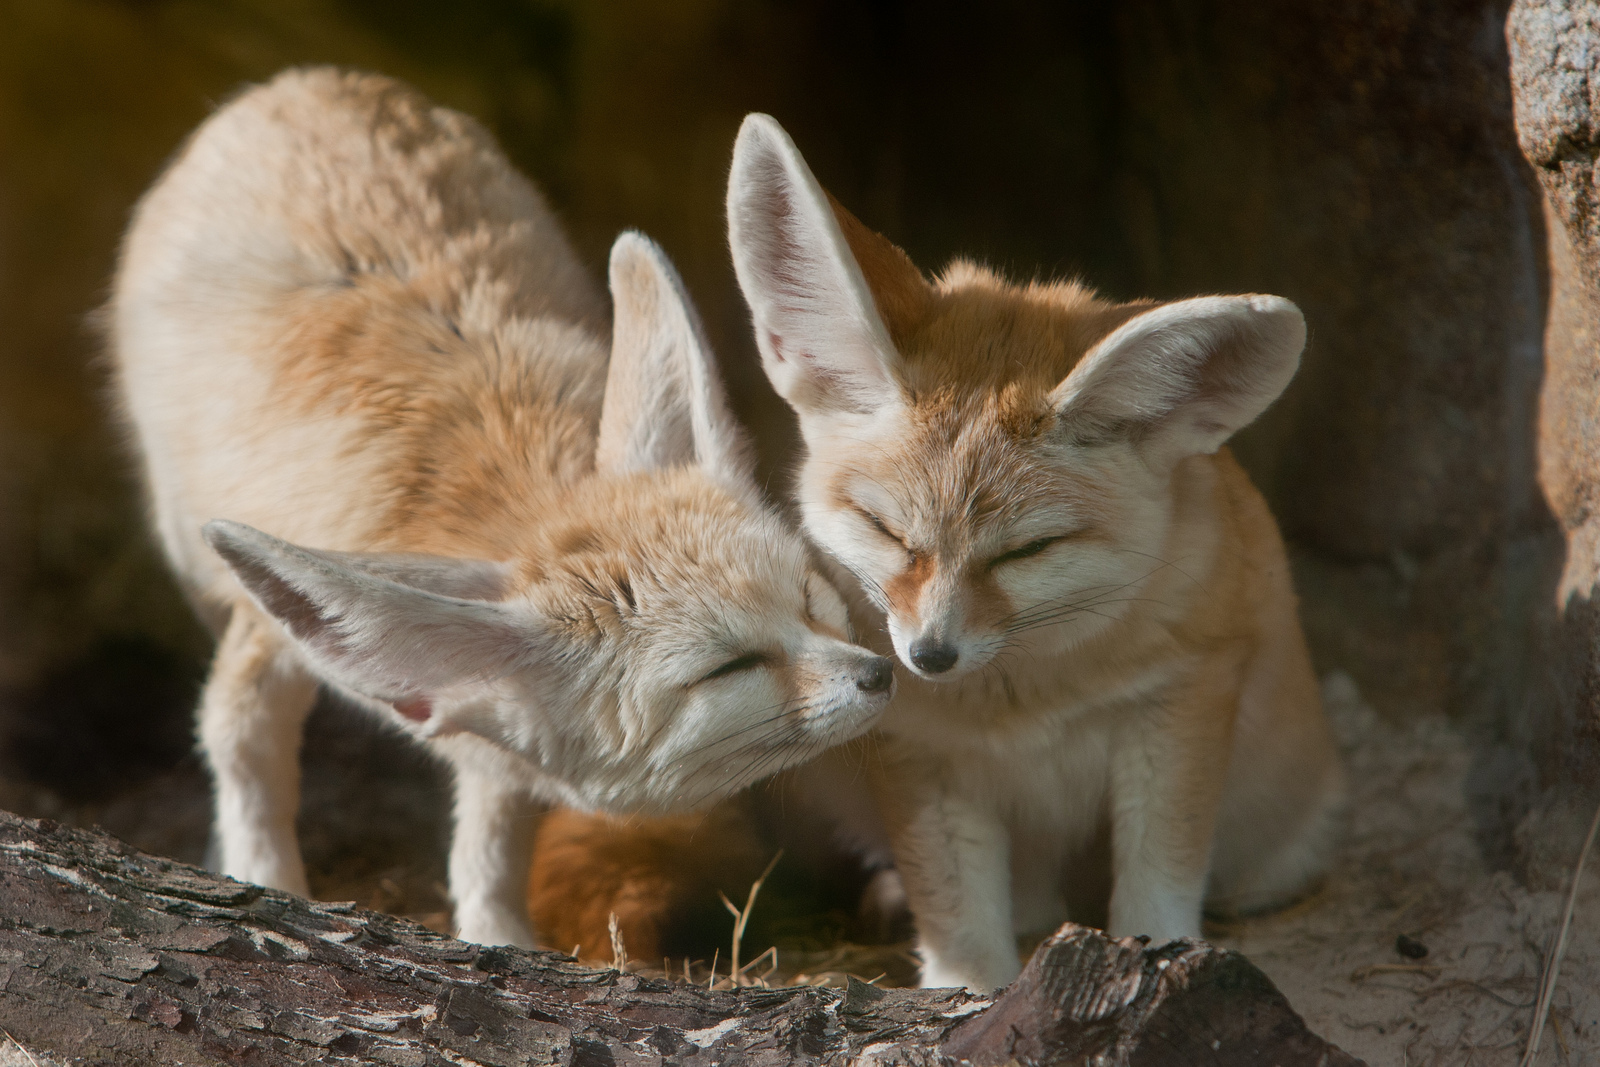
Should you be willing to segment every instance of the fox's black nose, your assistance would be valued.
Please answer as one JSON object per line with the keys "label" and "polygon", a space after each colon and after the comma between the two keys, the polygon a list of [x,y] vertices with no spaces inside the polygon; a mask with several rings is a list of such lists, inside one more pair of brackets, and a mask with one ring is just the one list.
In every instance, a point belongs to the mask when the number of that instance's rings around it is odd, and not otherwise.
{"label": "fox's black nose", "polygon": [[857,676],[857,686],[861,691],[871,694],[885,692],[893,683],[893,674],[892,661],[885,657],[875,657],[861,668]]}
{"label": "fox's black nose", "polygon": [[913,665],[919,670],[931,674],[938,674],[950,670],[956,663],[960,654],[953,648],[934,640],[920,639],[911,644],[910,653]]}

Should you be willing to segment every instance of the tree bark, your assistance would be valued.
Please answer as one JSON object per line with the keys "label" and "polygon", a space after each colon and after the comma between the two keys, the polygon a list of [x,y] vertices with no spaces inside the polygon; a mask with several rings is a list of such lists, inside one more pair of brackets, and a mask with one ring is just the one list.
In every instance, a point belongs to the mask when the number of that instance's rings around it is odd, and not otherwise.
{"label": "tree bark", "polygon": [[812,987],[720,990],[583,967],[565,955],[469,945],[399,919],[341,904],[308,901],[142,854],[108,836],[0,813],[0,1046],[0,1061],[119,1066],[389,1064],[411,1067],[546,1064],[592,1067],[629,1064],[867,1064],[880,1065],[1096,1063],[1126,1065],[1263,1064],[1339,1067],[1359,1062],[1312,1034],[1262,973],[1238,954],[1187,940],[1155,948],[1070,925],[1042,945],[1015,984],[989,998],[957,990],[883,990],[855,981],[843,992]]}

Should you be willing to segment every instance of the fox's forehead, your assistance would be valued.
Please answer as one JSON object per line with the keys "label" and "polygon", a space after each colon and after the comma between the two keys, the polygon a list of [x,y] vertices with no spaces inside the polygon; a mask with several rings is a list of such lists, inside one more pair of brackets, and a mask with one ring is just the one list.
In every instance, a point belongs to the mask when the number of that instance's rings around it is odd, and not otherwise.
{"label": "fox's forehead", "polygon": [[956,260],[939,279],[918,321],[901,324],[895,335],[910,396],[917,407],[957,404],[961,398],[987,397],[996,400],[1014,418],[1025,419],[1098,341],[1150,304],[1121,304],[1101,299],[1091,289],[1071,281],[1014,284],[969,262]]}
{"label": "fox's forehead", "polygon": [[903,404],[861,436],[853,434],[850,448],[813,448],[809,464],[820,475],[828,507],[864,509],[880,517],[893,516],[902,532],[924,543],[950,549],[1035,526],[1058,526],[1101,521],[1112,489],[1093,471],[1064,464],[1051,439],[1050,395],[1094,345],[1149,304],[1120,304],[1100,299],[1092,290],[1073,282],[1013,284],[984,269],[959,259],[943,274],[916,322],[897,322],[894,337],[901,359]]}
{"label": "fox's forehead", "polygon": [[932,418],[917,418],[904,412],[875,440],[844,453],[815,450],[811,462],[825,472],[823,486],[828,507],[859,510],[894,523],[896,531],[924,545],[955,551],[965,542],[979,542],[1035,525],[1054,527],[1077,522],[1094,522],[1101,514],[1105,489],[1092,474],[1061,467],[1039,429],[1016,430],[995,405],[980,405]]}
{"label": "fox's forehead", "polygon": [[801,537],[759,507],[732,495],[697,471],[685,470],[614,479],[574,498],[539,531],[538,545],[522,556],[519,568],[526,593],[579,629],[624,632],[643,621],[685,632],[710,619],[733,625],[746,614],[755,620],[779,610],[792,615],[803,610],[809,564]]}

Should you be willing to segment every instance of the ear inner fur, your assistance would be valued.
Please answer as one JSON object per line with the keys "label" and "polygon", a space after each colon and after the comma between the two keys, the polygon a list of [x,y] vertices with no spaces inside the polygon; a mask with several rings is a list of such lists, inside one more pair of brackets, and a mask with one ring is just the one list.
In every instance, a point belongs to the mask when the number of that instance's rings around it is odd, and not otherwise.
{"label": "ear inner fur", "polygon": [[729,408],[715,361],[694,308],[672,264],[654,241],[632,230],[620,236],[613,245],[609,273],[615,309],[612,345],[596,453],[596,468],[618,473],[694,462],[741,491],[754,490],[748,446]]}
{"label": "ear inner fur", "polygon": [[727,202],[730,243],[736,274],[751,308],[764,367],[778,392],[804,413],[865,415],[899,402],[898,359],[893,340],[824,191],[781,127],[767,115],[750,115],[743,124],[735,145]]}
{"label": "ear inner fur", "polygon": [[215,521],[205,526],[205,539],[220,553],[264,611],[279,619],[310,656],[358,694],[383,699],[430,692],[467,681],[492,679],[512,670],[538,640],[532,617],[516,622],[500,605],[432,593],[373,573],[384,568],[380,560],[370,569],[351,564],[351,555],[323,553],[290,544],[239,523]]}
{"label": "ear inner fur", "polygon": [[1094,347],[1051,395],[1052,405],[1070,433],[1074,421],[1091,438],[1164,432],[1179,455],[1212,453],[1276,399],[1295,372],[1306,336],[1301,312],[1283,298],[1260,296],[1194,298],[1165,305],[1132,318]]}

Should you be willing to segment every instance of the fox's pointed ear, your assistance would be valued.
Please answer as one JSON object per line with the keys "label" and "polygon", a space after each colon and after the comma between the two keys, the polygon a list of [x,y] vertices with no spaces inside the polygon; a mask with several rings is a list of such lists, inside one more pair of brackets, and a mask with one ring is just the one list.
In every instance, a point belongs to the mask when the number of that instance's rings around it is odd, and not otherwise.
{"label": "fox's pointed ear", "polygon": [[637,232],[625,232],[613,244],[608,272],[614,304],[613,345],[601,418],[596,461],[599,470],[622,472],[696,463],[726,483],[754,487],[749,449],[728,405],[720,376],[694,309],[672,264],[654,242]]}
{"label": "fox's pointed ear", "polygon": [[1128,437],[1172,462],[1185,456],[1215,452],[1233,434],[1255,419],[1286,387],[1297,368],[1307,335],[1303,315],[1292,302],[1276,296],[1251,295],[1195,298],[1164,305],[1131,318],[1094,347],[1056,389],[1051,398],[1062,433],[1083,444]]}
{"label": "fox's pointed ear", "polygon": [[[735,145],[727,199],[730,246],[737,277],[749,305],[765,371],[777,392],[802,414],[871,413],[901,400],[900,362],[884,312],[913,315],[917,301],[931,290],[903,253],[833,205],[784,130],[769,115],[751,114],[744,120]],[[874,299],[874,287],[882,291],[884,308]],[[871,267],[875,276],[871,286],[862,266]]]}
{"label": "fox's pointed ear", "polygon": [[506,569],[495,563],[414,556],[364,556],[311,550],[294,545],[243,524],[219,520],[207,523],[202,532],[258,605],[281,624],[322,676],[356,693],[394,704],[401,713],[422,722],[429,718],[431,696],[451,686],[502,677],[537,653],[541,630],[534,618],[523,619],[494,600],[505,594]]}

